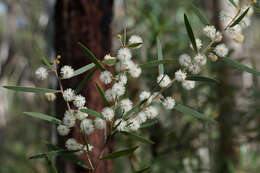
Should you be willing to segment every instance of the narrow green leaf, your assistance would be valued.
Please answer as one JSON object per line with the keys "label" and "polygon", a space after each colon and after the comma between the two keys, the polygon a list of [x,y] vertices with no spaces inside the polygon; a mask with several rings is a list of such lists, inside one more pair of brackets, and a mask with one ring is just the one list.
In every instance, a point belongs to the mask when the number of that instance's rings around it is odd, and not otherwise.
{"label": "narrow green leaf", "polygon": [[192,8],[194,12],[198,17],[203,24],[206,25],[210,25],[209,21],[208,20],[205,16],[201,10],[194,5],[192,5]]}
{"label": "narrow green leaf", "polygon": [[156,60],[141,64],[138,66],[142,68],[142,69],[146,68],[150,68],[159,66],[161,64],[172,64],[176,63],[176,60],[174,59],[165,59],[161,60]]}
{"label": "narrow green leaf", "polygon": [[137,104],[130,110],[123,115],[122,117],[125,121],[126,120],[130,117],[128,116],[131,116],[131,114],[139,110],[142,105],[148,100],[146,99],[142,101],[141,101]]}
{"label": "narrow green leaf", "polygon": [[67,150],[62,149],[58,149],[56,150],[50,151],[46,153],[39,154],[29,157],[29,160],[37,159],[41,159],[45,157],[45,155],[48,155],[52,157],[58,155],[66,154],[70,153],[74,153],[80,151],[80,150],[69,151]]}
{"label": "narrow green leaf", "polygon": [[233,1],[235,0],[229,0],[230,3],[236,8],[237,8],[237,6],[235,2]]}
{"label": "narrow green leaf", "polygon": [[254,12],[256,13],[260,13],[260,8],[254,7]]}
{"label": "narrow green leaf", "polygon": [[35,48],[35,50],[38,55],[39,57],[40,55],[40,58],[43,64],[44,64],[51,70],[53,70],[53,67],[47,59],[42,53],[40,49],[39,48]]}
{"label": "narrow green leaf", "polygon": [[44,155],[44,157],[46,160],[49,170],[50,173],[58,173],[57,169],[56,169],[55,165],[51,159],[50,159],[49,155],[45,154],[47,155]]}
{"label": "narrow green leaf", "polygon": [[[92,64],[89,64],[80,68],[75,71],[74,72],[72,76],[73,77],[77,76],[93,68],[94,66],[95,68],[95,64],[94,63],[90,63]],[[64,79],[68,79],[66,78],[61,78]]]}
{"label": "narrow green leaf", "polygon": [[248,12],[250,8],[251,7],[247,8],[247,10],[246,10],[233,22],[230,26],[230,27],[234,27],[235,25],[239,24],[240,21],[245,17]]}
{"label": "narrow green leaf", "polygon": [[213,123],[217,123],[217,121],[215,121],[215,120],[200,113],[186,106],[179,104],[178,103],[175,107],[175,109],[185,114],[189,114],[192,115],[197,118],[208,121]]}
{"label": "narrow green leaf", "polygon": [[61,91],[59,90],[50,89],[44,88],[34,88],[30,87],[16,86],[3,86],[4,88],[16,91],[22,92],[26,92],[41,93],[58,93]]}
{"label": "narrow green leaf", "polygon": [[187,16],[186,15],[185,13],[184,16],[184,20],[187,32],[193,47],[193,48],[196,52],[197,54],[198,52],[198,51],[195,38],[192,28],[190,24]]}
{"label": "narrow green leaf", "polygon": [[105,96],[105,94],[103,90],[99,84],[97,83],[96,82],[96,86],[103,100],[107,106],[110,106],[110,103],[109,102]]}
{"label": "narrow green leaf", "polygon": [[188,79],[186,80],[197,81],[202,82],[206,82],[210,83],[219,84],[220,82],[218,80],[209,78],[208,77],[198,76],[191,76],[186,78]]}
{"label": "narrow green leaf", "polygon": [[103,119],[103,115],[102,114],[91,109],[80,109],[80,111],[88,114],[97,118],[99,118]]}
{"label": "narrow green leaf", "polygon": [[[69,151],[67,152],[60,152],[59,155],[64,157],[70,160],[74,163],[84,168],[89,169],[90,169],[89,166],[82,161],[78,158],[76,158],[78,157],[74,155],[71,153],[76,151],[69,152]],[[49,149],[54,150],[61,150],[63,149],[59,147],[48,143],[49,144],[46,144]]]}
{"label": "narrow green leaf", "polygon": [[134,48],[139,46],[143,44],[142,42],[138,43],[134,43],[127,46],[129,48]]}
{"label": "narrow green leaf", "polygon": [[115,159],[116,158],[125,156],[130,154],[134,152],[138,147],[139,146],[134,147],[129,149],[123,150],[109,154],[103,157],[103,159],[107,160],[108,159]]}
{"label": "narrow green leaf", "polygon": [[121,131],[120,133],[123,135],[128,137],[132,139],[143,143],[154,144],[154,142],[150,140],[138,135],[134,133]]}
{"label": "narrow green leaf", "polygon": [[140,128],[147,128],[152,126],[157,123],[158,123],[158,120],[156,119],[152,119],[154,120],[149,120],[142,124]]}
{"label": "narrow green leaf", "polygon": [[234,61],[227,57],[222,57],[221,60],[240,70],[243,71],[247,71],[245,72],[251,73],[258,76],[260,75],[260,72],[259,72],[254,69],[248,67],[235,61]]}
{"label": "narrow green leaf", "polygon": [[106,59],[108,60],[103,60],[102,63],[108,65],[114,65],[115,64],[117,60],[115,59]]}
{"label": "narrow green leaf", "polygon": [[79,46],[82,50],[89,58],[100,70],[105,71],[105,69],[103,65],[102,64],[101,65],[99,61],[89,49],[82,44],[80,43],[78,43]]}
{"label": "narrow green leaf", "polygon": [[[158,61],[162,61],[163,59],[162,49],[159,37],[157,37],[157,51]],[[164,73],[164,66],[161,62],[161,65],[160,63],[158,69],[159,71],[159,75],[163,75]]]}
{"label": "narrow green leaf", "polygon": [[142,173],[147,171],[150,170],[150,166],[148,167],[147,167],[138,171],[133,172],[135,173]]}
{"label": "narrow green leaf", "polygon": [[55,118],[55,117],[40,113],[34,112],[23,112],[23,114],[36,118],[44,120],[58,124],[63,124],[61,120]]}
{"label": "narrow green leaf", "polygon": [[81,90],[90,79],[94,74],[96,72],[97,68],[94,68],[93,70],[89,72],[86,76],[79,84],[75,90],[75,92],[76,94],[80,92]]}

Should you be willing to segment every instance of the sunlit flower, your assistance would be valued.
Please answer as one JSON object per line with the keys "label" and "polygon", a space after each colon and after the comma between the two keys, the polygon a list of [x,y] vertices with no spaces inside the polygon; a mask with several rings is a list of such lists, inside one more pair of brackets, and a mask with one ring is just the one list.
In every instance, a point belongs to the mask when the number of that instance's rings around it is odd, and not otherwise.
{"label": "sunlit flower", "polygon": [[131,110],[133,105],[132,101],[129,99],[123,99],[122,101],[121,99],[120,105],[124,112],[127,112]]}
{"label": "sunlit flower", "polygon": [[194,61],[196,64],[201,65],[201,66],[206,64],[207,62],[207,57],[206,59],[205,55],[198,54],[198,56],[197,54],[194,58]]}
{"label": "sunlit flower", "polygon": [[134,118],[134,119],[129,120],[128,123],[129,125],[128,129],[131,131],[136,131],[140,128],[140,124],[138,120]]}
{"label": "sunlit flower", "polygon": [[141,101],[149,98],[151,94],[149,91],[145,91],[141,92],[141,94],[139,96],[139,97]]}
{"label": "sunlit flower", "polygon": [[45,96],[48,101],[54,101],[56,99],[56,95],[53,93],[45,93]]}
{"label": "sunlit flower", "polygon": [[125,92],[125,87],[120,83],[115,83],[112,88],[112,90],[115,94],[117,96],[122,96]]}
{"label": "sunlit flower", "polygon": [[186,73],[181,70],[177,70],[179,71],[175,72],[175,77],[177,81],[182,81],[186,79]]}
{"label": "sunlit flower", "polygon": [[59,134],[59,135],[64,136],[68,135],[70,131],[70,130],[67,126],[63,125],[59,125],[57,128],[57,130]]}
{"label": "sunlit flower", "polygon": [[39,67],[35,72],[36,77],[39,79],[43,80],[47,78],[48,77],[48,73],[47,69],[43,67]]}
{"label": "sunlit flower", "polygon": [[107,99],[107,100],[111,102],[112,101],[115,99],[115,94],[113,90],[111,89],[107,89],[105,92],[105,96]]}
{"label": "sunlit flower", "polygon": [[[131,45],[132,44],[143,43],[143,41],[141,37],[136,35],[132,35],[129,40],[129,44]],[[139,48],[143,45],[141,44],[136,47],[137,48]]]}
{"label": "sunlit flower", "polygon": [[101,71],[100,78],[101,82],[104,82],[102,83],[108,84],[112,82],[112,76],[111,72],[107,71],[103,71],[102,73]]}
{"label": "sunlit flower", "polygon": [[117,83],[122,83],[120,84],[125,85],[127,82],[127,76],[124,74],[119,74],[117,75],[116,75],[115,79],[119,82]]}
{"label": "sunlit flower", "polygon": [[185,80],[187,81],[183,81],[182,85],[185,89],[190,90],[194,88],[195,86],[195,81]]}
{"label": "sunlit flower", "polygon": [[94,126],[92,122],[93,121],[89,119],[85,119],[81,121],[80,128],[83,133],[88,135],[92,133],[94,130]]}
{"label": "sunlit flower", "polygon": [[98,118],[97,117],[94,121],[95,127],[98,129],[104,129],[106,126],[106,121],[102,119]]}
{"label": "sunlit flower", "polygon": [[175,105],[175,100],[171,97],[166,97],[166,99],[162,102],[163,106],[167,109],[173,109]]}
{"label": "sunlit flower", "polygon": [[64,100],[69,102],[74,100],[75,95],[73,90],[71,88],[67,88],[69,89],[64,90],[63,96]]}
{"label": "sunlit flower", "polygon": [[163,88],[168,86],[170,84],[171,80],[168,75],[167,75],[162,74],[157,77],[157,82],[159,85],[159,86]]}
{"label": "sunlit flower", "polygon": [[205,34],[205,35],[211,39],[212,40],[214,40],[216,36],[216,28],[213,26],[206,26],[206,28],[205,26],[203,30]]}
{"label": "sunlit flower", "polygon": [[154,106],[150,106],[146,108],[145,111],[146,116],[148,119],[152,119],[156,117],[158,115],[158,111]]}
{"label": "sunlit flower", "polygon": [[65,145],[68,150],[77,150],[78,146],[78,142],[73,138],[69,138],[66,142]]}
{"label": "sunlit flower", "polygon": [[74,97],[74,99],[73,103],[76,107],[80,108],[84,106],[86,101],[85,99],[86,98],[80,95],[78,95]]}
{"label": "sunlit flower", "polygon": [[132,57],[130,50],[127,48],[122,48],[120,49],[119,50],[117,56],[120,61],[126,61],[131,59]]}
{"label": "sunlit flower", "polygon": [[113,109],[109,108],[110,107],[106,107],[102,110],[102,114],[105,119],[109,121],[111,121],[112,120],[114,116],[114,112]]}
{"label": "sunlit flower", "polygon": [[200,71],[200,66],[196,64],[193,64],[189,66],[189,71],[193,74],[198,74]]}
{"label": "sunlit flower", "polygon": [[184,66],[185,67],[189,66],[191,62],[191,60],[190,56],[186,54],[182,54],[181,56],[180,54],[179,61],[180,65]]}
{"label": "sunlit flower", "polygon": [[76,121],[75,117],[70,114],[69,111],[66,111],[64,117],[63,118],[63,122],[66,126],[70,128],[74,126],[75,125],[75,121]]}
{"label": "sunlit flower", "polygon": [[225,57],[228,53],[228,49],[225,44],[220,44],[216,46],[215,51],[216,54],[221,57]]}
{"label": "sunlit flower", "polygon": [[72,77],[74,72],[73,68],[70,66],[66,65],[61,68],[61,73],[63,78],[67,79]]}
{"label": "sunlit flower", "polygon": [[140,67],[134,66],[136,67],[131,68],[129,72],[132,77],[134,78],[138,78],[141,74],[142,71]]}
{"label": "sunlit flower", "polygon": [[122,119],[117,119],[114,123],[114,127],[117,127],[117,130],[120,131],[126,131],[127,123],[127,122]]}
{"label": "sunlit flower", "polygon": [[[202,45],[202,41],[200,39],[196,38],[196,43],[197,49],[201,49]],[[192,50],[193,48],[192,44],[191,43],[190,46]]]}

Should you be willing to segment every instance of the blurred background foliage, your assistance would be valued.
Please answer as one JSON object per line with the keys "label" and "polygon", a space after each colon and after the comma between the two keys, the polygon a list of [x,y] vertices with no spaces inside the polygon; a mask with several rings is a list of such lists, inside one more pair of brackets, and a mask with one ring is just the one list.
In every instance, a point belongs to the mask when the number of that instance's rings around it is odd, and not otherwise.
{"label": "blurred background foliage", "polygon": [[[217,146],[220,140],[218,125],[214,125],[195,119],[188,115],[184,115],[174,111],[169,112],[157,107],[160,111],[159,122],[147,129],[140,131],[156,143],[155,145],[144,145],[135,155],[115,161],[115,172],[128,172],[151,165],[151,172],[178,173],[200,173],[215,172],[216,164]],[[157,59],[156,39],[158,35],[162,42],[164,59],[172,60],[165,67],[168,74],[172,75],[179,67],[177,60],[178,56],[183,53],[192,53],[183,20],[184,12],[188,15],[196,36],[202,39],[205,46],[208,42],[201,32],[203,26],[192,9],[194,4],[205,12],[210,20],[213,15],[213,10],[208,7],[208,0],[159,0],[147,0],[143,1],[137,0],[114,0],[114,9],[113,36],[122,32],[126,26],[127,35],[138,34],[144,39],[144,44],[140,51],[134,51],[134,55],[139,63],[150,61]],[[0,0],[0,81],[1,85],[6,84],[33,86],[44,86],[55,87],[56,83],[51,80],[46,84],[35,80],[33,74],[36,67],[40,65],[39,58],[33,48],[40,47],[43,52],[51,58],[54,54],[53,48],[52,27],[54,0],[15,0]],[[53,109],[43,96],[39,98],[32,94],[21,94],[10,92],[0,88],[0,173],[37,172],[47,172],[45,162],[39,160],[33,161],[27,161],[29,156],[46,150],[44,141],[56,141],[55,127],[47,123],[22,116],[20,112],[35,110],[42,112],[48,111],[53,113]],[[260,172],[260,151],[259,144],[260,136],[259,132],[260,128],[260,101],[259,78],[243,73],[241,79],[242,87],[236,97],[238,104],[237,115],[234,123],[240,155],[239,172]],[[184,91],[179,83],[164,94],[175,96],[177,101],[189,106],[214,118],[218,118],[221,103],[217,92],[218,88],[217,84],[198,83],[193,91]],[[260,28],[259,15],[255,15],[251,26],[247,29],[245,42],[242,46],[244,54],[239,54],[240,61],[259,69],[260,65],[259,57],[260,35],[259,26]],[[155,68],[143,70],[142,78],[131,81],[129,85],[131,89],[129,94],[133,100],[137,100],[140,91],[145,90],[155,91],[160,90],[154,81],[159,71]],[[218,68],[222,63],[216,63],[209,63],[208,68],[203,70],[203,75],[220,80]],[[134,142],[122,137],[116,137],[116,144],[118,148],[125,145],[134,146]],[[118,40],[114,37],[112,53],[114,56],[119,45]],[[231,163],[230,172],[235,172],[235,166]]]}

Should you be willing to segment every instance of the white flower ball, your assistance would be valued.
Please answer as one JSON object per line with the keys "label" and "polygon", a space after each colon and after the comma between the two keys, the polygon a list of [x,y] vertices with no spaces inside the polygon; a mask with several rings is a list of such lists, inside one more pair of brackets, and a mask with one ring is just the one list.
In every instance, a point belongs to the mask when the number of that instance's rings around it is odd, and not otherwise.
{"label": "white flower ball", "polygon": [[98,118],[97,117],[94,121],[95,127],[98,129],[104,129],[106,126],[106,121],[102,119]]}
{"label": "white flower ball", "polygon": [[74,73],[74,69],[70,66],[66,65],[61,68],[61,73],[63,78],[67,79],[72,77]]}
{"label": "white flower ball", "polygon": [[165,108],[171,110],[169,109],[173,109],[175,105],[175,100],[171,97],[167,97],[162,103]]}
{"label": "white flower ball", "polygon": [[153,106],[150,106],[146,108],[145,111],[145,112],[147,119],[151,119],[155,118],[158,114],[158,110]]}
{"label": "white flower ball", "polygon": [[216,46],[215,51],[216,54],[221,57],[224,57],[228,55],[228,51],[229,51],[225,44],[220,44]]}
{"label": "white flower ball", "polygon": [[75,121],[76,121],[75,117],[71,115],[70,114],[68,111],[66,111],[64,117],[63,118],[63,122],[66,126],[70,128],[74,126],[75,125]]}
{"label": "white flower ball", "polygon": [[198,54],[198,56],[197,54],[194,58],[194,62],[197,64],[202,66],[206,64],[207,63],[207,59],[205,55]]}
{"label": "white flower ball", "polygon": [[123,95],[125,92],[125,87],[120,83],[115,83],[112,88],[112,90],[115,94],[115,95],[119,97]]}
{"label": "white flower ball", "polygon": [[39,79],[43,80],[47,78],[48,77],[48,73],[47,69],[43,67],[39,67],[35,72],[36,78]]}
{"label": "white flower ball", "polygon": [[74,99],[73,103],[76,107],[80,108],[84,106],[86,102],[85,97],[81,96],[82,95],[78,95],[74,97]]}
{"label": "white flower ball", "polygon": [[189,71],[193,74],[198,74],[200,71],[200,66],[197,64],[193,64],[189,66]]}
{"label": "white flower ball", "polygon": [[141,93],[139,97],[141,101],[149,98],[151,94],[149,91],[145,91],[141,92]]}
{"label": "white flower ball", "polygon": [[[132,35],[129,40],[129,44],[131,45],[132,44],[143,43],[143,41],[141,37],[136,35]],[[137,48],[139,48],[143,45],[141,44],[136,47]]]}
{"label": "white flower ball", "polygon": [[177,70],[179,71],[175,72],[175,77],[177,81],[184,81],[186,78],[186,73],[184,72],[181,71],[183,70]]}
{"label": "white flower ball", "polygon": [[113,101],[115,98],[115,94],[113,90],[111,89],[107,89],[105,92],[105,96],[109,102]]}
{"label": "white flower ball", "polygon": [[85,120],[82,120],[80,125],[81,131],[85,134],[90,135],[94,130],[94,125],[92,124],[92,120],[88,119],[83,119]]}
{"label": "white flower ball", "polygon": [[73,101],[75,96],[74,92],[75,91],[70,88],[69,88],[65,90],[64,91],[63,96],[64,100],[68,102]]}
{"label": "white flower ball", "polygon": [[184,88],[188,90],[190,90],[194,88],[195,86],[195,81],[191,81],[187,80],[185,82],[184,80],[182,84],[183,88]]}
{"label": "white flower ball", "polygon": [[70,130],[67,126],[63,125],[59,125],[57,128],[57,130],[59,134],[59,135],[64,136],[68,135],[70,131]]}
{"label": "white flower ball", "polygon": [[123,99],[122,101],[121,99],[120,105],[124,112],[127,112],[131,110],[133,106],[133,104],[131,100],[129,99]]}
{"label": "white flower ball", "polygon": [[180,55],[179,60],[180,65],[184,66],[185,67],[189,66],[190,62],[191,64],[191,59],[189,55],[185,54],[181,54],[183,55]]}
{"label": "white flower ball", "polygon": [[106,107],[102,110],[102,114],[105,119],[106,120],[111,121],[112,120],[114,116],[114,112],[113,109],[109,108],[110,107]]}
{"label": "white flower ball", "polygon": [[120,61],[126,61],[131,59],[132,57],[132,55],[129,49],[127,48],[123,48],[119,49],[117,56]]}
{"label": "white flower ball", "polygon": [[166,87],[170,84],[171,80],[168,75],[164,75],[162,74],[157,77],[157,82],[161,88],[162,88]]}
{"label": "white flower ball", "polygon": [[112,74],[108,71],[103,71],[102,73],[101,71],[100,77],[100,81],[105,84],[108,84],[112,82]]}

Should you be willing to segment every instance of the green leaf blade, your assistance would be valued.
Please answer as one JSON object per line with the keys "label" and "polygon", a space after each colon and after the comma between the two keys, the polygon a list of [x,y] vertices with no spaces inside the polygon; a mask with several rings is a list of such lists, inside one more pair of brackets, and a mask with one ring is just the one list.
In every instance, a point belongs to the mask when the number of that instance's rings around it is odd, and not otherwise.
{"label": "green leaf blade", "polygon": [[98,91],[100,94],[103,100],[107,106],[110,106],[110,104],[106,97],[104,92],[100,85],[97,83],[96,82],[96,86],[98,90]]}
{"label": "green leaf blade", "polygon": [[101,71],[105,71],[105,69],[103,65],[102,64],[101,65],[99,61],[89,49],[82,44],[80,43],[78,43],[78,44],[81,49],[89,58]]}
{"label": "green leaf blade", "polygon": [[249,6],[235,21],[229,26],[232,27],[233,27],[237,25],[237,23],[238,25],[240,21],[245,17],[248,12],[250,8]]}
{"label": "green leaf blade", "polygon": [[190,24],[187,16],[186,15],[185,13],[184,15],[184,20],[187,32],[193,47],[194,51],[196,51],[196,53],[198,53],[197,44],[196,46],[196,41],[192,28]]}
{"label": "green leaf blade", "polygon": [[97,68],[94,68],[93,70],[88,73],[84,79],[80,82],[75,90],[75,93],[78,94],[85,85],[91,78],[94,74],[96,72]]}
{"label": "green leaf blade", "polygon": [[144,143],[150,144],[154,144],[154,142],[150,140],[136,134],[131,132],[121,131],[120,133],[125,136],[126,136],[134,140]]}
{"label": "green leaf blade", "polygon": [[16,91],[21,92],[25,92],[40,93],[58,93],[61,91],[59,90],[50,89],[44,88],[34,88],[30,87],[16,86],[2,86],[7,89]]}
{"label": "green leaf blade", "polygon": [[187,80],[195,81],[204,82],[216,84],[219,84],[220,82],[218,80],[209,78],[208,77],[200,76],[191,76],[187,77]]}
{"label": "green leaf blade", "polygon": [[[93,68],[94,66],[95,68],[95,64],[93,63],[86,65],[80,68],[75,71],[74,72],[71,78],[79,75]],[[64,79],[68,79],[66,78],[61,78]]]}
{"label": "green leaf blade", "polygon": [[58,124],[62,124],[64,123],[60,120],[55,118],[55,117],[40,113],[34,112],[23,112],[23,114],[30,116],[34,118],[36,118],[48,121],[54,123]]}
{"label": "green leaf blade", "polygon": [[102,114],[91,109],[80,109],[81,112],[86,113],[94,117],[104,119]]}
{"label": "green leaf blade", "polygon": [[38,55],[39,57],[40,55],[40,58],[43,64],[47,66],[50,70],[53,70],[53,67],[47,59],[42,53],[40,49],[39,48],[35,48],[35,50]]}
{"label": "green leaf blade", "polygon": [[260,72],[256,71],[256,70],[242,64],[232,60],[230,58],[226,57],[222,57],[221,60],[238,69],[239,70],[247,72],[252,74],[258,76],[260,75]]}
{"label": "green leaf blade", "polygon": [[198,8],[194,5],[192,5],[192,8],[194,12],[198,17],[202,23],[202,24],[206,25],[210,25],[210,24],[208,20],[199,8]]}
{"label": "green leaf blade", "polygon": [[185,114],[189,114],[194,116],[195,117],[199,119],[205,120],[213,123],[217,123],[217,121],[200,113],[186,106],[179,104],[177,104],[174,108],[179,111]]}
{"label": "green leaf blade", "polygon": [[125,156],[130,154],[134,152],[138,147],[138,146],[134,147],[129,149],[123,150],[109,154],[103,157],[104,160],[113,159]]}
{"label": "green leaf blade", "polygon": [[122,118],[125,120],[129,119],[129,118],[131,115],[133,113],[140,109],[140,108],[143,104],[147,102],[147,99],[146,99],[142,101],[141,101],[138,103],[130,110],[123,115]]}
{"label": "green leaf blade", "polygon": [[139,65],[139,67],[143,69],[147,68],[151,68],[159,66],[161,64],[172,64],[176,63],[176,60],[174,59],[165,59],[161,60],[156,60],[145,63]]}
{"label": "green leaf blade", "polygon": [[133,172],[135,173],[142,173],[147,171],[151,169],[150,165],[149,167],[144,168],[138,171]]}

